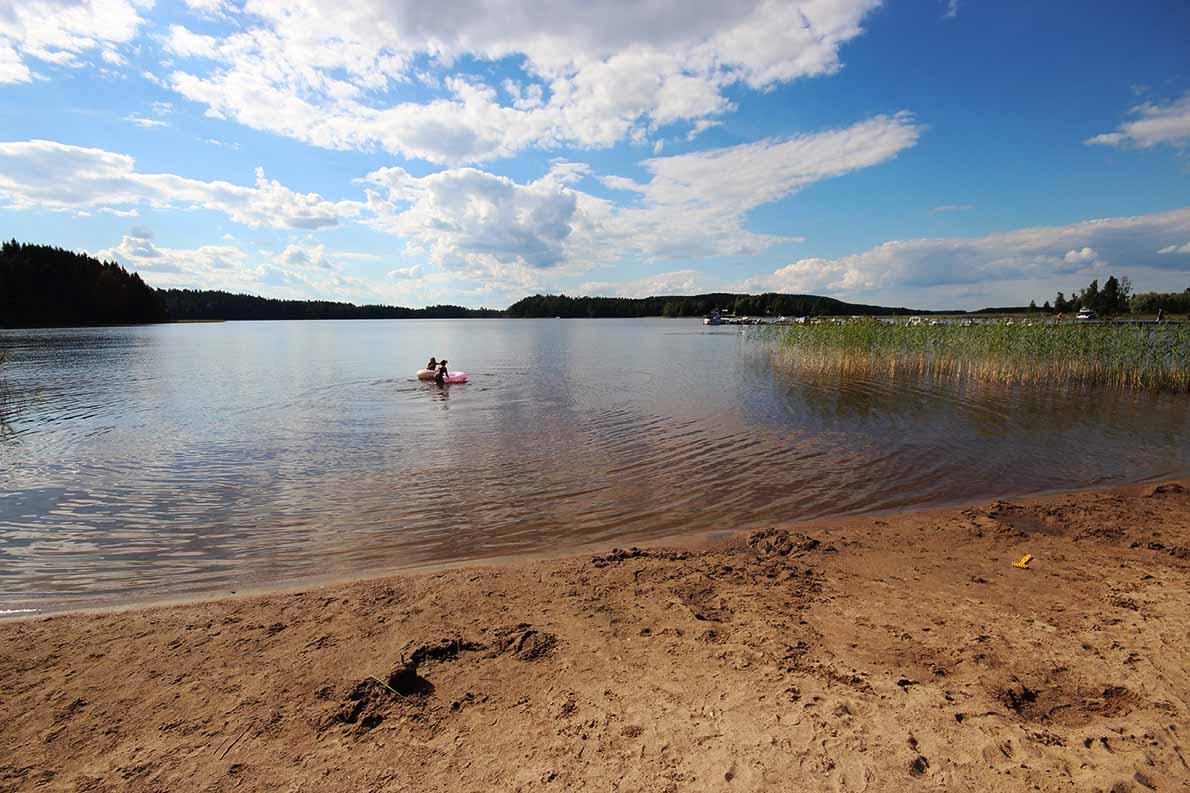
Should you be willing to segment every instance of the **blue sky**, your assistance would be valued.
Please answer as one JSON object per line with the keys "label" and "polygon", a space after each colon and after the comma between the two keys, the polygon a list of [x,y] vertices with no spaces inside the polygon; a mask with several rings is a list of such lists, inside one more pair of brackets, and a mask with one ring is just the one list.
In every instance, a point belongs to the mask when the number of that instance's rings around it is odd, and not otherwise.
{"label": "blue sky", "polygon": [[1129,276],[1140,291],[1190,287],[1190,6],[1184,3],[991,3],[966,0],[759,2],[552,3],[386,0],[184,0],[14,0],[0,7],[0,219],[2,236],[60,245],[120,261],[152,284],[413,305],[446,302],[500,307],[536,291],[638,296],[719,290],[808,292],[879,304],[966,308],[1040,301],[1112,273]]}

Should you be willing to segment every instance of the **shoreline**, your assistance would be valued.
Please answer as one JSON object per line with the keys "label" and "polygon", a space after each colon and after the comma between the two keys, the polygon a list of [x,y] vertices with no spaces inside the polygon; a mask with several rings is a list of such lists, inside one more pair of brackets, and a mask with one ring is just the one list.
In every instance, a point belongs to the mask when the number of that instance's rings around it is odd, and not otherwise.
{"label": "shoreline", "polygon": [[[458,566],[212,600],[21,618],[0,621],[0,738],[10,750],[0,764],[0,790],[669,790],[902,790],[911,788],[1135,791],[1176,789],[1190,773],[1190,647],[1190,478],[909,511],[828,519],[687,543]],[[1009,566],[1026,552],[1035,557],[1027,571]]]}
{"label": "shoreline", "polygon": [[893,516],[920,516],[977,506],[991,501],[1042,500],[1072,494],[1093,494],[1126,492],[1163,482],[1181,482],[1190,485],[1190,470],[1141,478],[1136,481],[1008,494],[1003,493],[977,498],[962,498],[934,503],[828,515],[741,528],[708,528],[656,537],[643,535],[606,542],[590,542],[527,553],[428,561],[396,566],[365,568],[347,575],[316,576],[259,584],[247,579],[234,590],[210,589],[171,594],[147,594],[143,597],[134,597],[125,603],[27,610],[23,601],[9,614],[0,609],[0,625],[14,621],[58,616],[107,614],[297,593],[312,589],[332,588],[393,577],[439,573],[481,567],[506,567],[528,562],[556,561],[607,550],[616,545],[677,548],[695,550],[730,538],[767,528],[795,531],[814,529],[825,523],[849,522]]}

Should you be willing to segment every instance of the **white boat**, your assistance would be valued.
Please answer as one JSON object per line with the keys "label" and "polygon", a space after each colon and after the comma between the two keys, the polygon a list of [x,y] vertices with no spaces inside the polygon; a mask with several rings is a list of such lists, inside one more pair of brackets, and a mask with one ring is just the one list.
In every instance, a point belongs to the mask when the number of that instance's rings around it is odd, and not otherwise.
{"label": "white boat", "polygon": [[1075,318],[1079,321],[1092,321],[1098,319],[1096,314],[1090,307],[1085,307],[1080,309]]}
{"label": "white boat", "polygon": [[724,324],[720,311],[716,309],[711,312],[712,313],[703,319],[703,324],[707,326],[715,326]]}

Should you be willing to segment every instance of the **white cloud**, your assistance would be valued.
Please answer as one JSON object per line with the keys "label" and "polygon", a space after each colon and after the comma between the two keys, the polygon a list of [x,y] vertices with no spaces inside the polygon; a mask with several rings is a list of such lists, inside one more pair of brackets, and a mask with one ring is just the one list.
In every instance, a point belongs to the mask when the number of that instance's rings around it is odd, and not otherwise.
{"label": "white cloud", "polygon": [[385,198],[370,190],[369,208],[378,215],[372,223],[381,229],[406,237],[408,255],[426,255],[435,263],[449,270],[493,270],[505,272],[508,267],[540,269],[557,266],[567,258],[567,244],[576,223],[578,194],[565,186],[580,176],[582,170],[571,163],[557,163],[547,175],[524,186],[504,177],[469,168],[447,170],[417,178],[398,167],[382,168],[367,175],[363,182],[385,188]]}
{"label": "white cloud", "polygon": [[392,279],[411,279],[419,277],[422,272],[422,266],[416,264],[403,268],[399,268],[389,271],[388,277]]}
{"label": "white cloud", "polygon": [[216,38],[191,32],[188,28],[176,24],[170,26],[165,41],[165,50],[171,54],[182,57],[191,57],[214,58],[218,53],[218,42]]}
{"label": "white cloud", "polygon": [[200,16],[215,18],[222,18],[228,16],[235,8],[226,0],[184,0],[186,6],[193,12]]}
{"label": "white cloud", "polygon": [[1158,254],[1190,254],[1190,242],[1182,245],[1169,245],[1158,250]]}
{"label": "white cloud", "polygon": [[416,178],[400,167],[380,168],[359,181],[367,185],[371,225],[407,240],[405,255],[422,256],[445,270],[482,283],[531,288],[543,282],[542,271],[580,273],[628,258],[653,260],[751,254],[801,238],[753,232],[744,227],[750,210],[787,196],[815,182],[884,162],[917,141],[918,129],[909,115],[873,118],[847,128],[644,161],[642,165],[652,177],[644,183],[617,176],[600,177],[605,186],[637,194],[632,202],[621,206],[577,189],[577,183],[589,173],[586,165],[555,160],[546,176],[525,184],[472,168],[455,168]]}
{"label": "white cloud", "polygon": [[916,143],[920,131],[910,115],[880,116],[845,128],[643,161],[642,165],[653,177],[643,184],[620,177],[603,177],[605,186],[639,193],[639,202],[619,208],[590,199],[581,206],[596,220],[601,245],[612,243],[650,258],[754,254],[780,242],[801,241],[798,237],[757,233],[745,229],[745,218],[752,209],[790,195],[810,184],[884,162]]}
{"label": "white cloud", "polygon": [[944,0],[946,7],[943,14],[943,19],[953,19],[957,17],[959,6],[959,0]]}
{"label": "white cloud", "polygon": [[706,130],[720,125],[722,122],[716,119],[699,119],[694,122],[686,137],[687,142],[691,142],[699,135]]}
{"label": "white cloud", "polygon": [[136,208],[124,209],[120,209],[109,207],[102,207],[96,210],[96,214],[107,214],[116,217],[138,217],[139,213]]}
{"label": "white cloud", "polygon": [[299,270],[327,270],[335,269],[326,255],[325,245],[305,246],[289,244],[281,253],[274,257],[276,262],[288,268]]}
{"label": "white cloud", "polygon": [[[841,68],[838,48],[861,33],[861,21],[879,0],[744,0],[732,3],[676,0],[622,4],[613,9],[579,0],[541,5],[512,1],[453,0],[430,7],[419,0],[347,0],[336,5],[333,19],[319,0],[247,0],[237,19],[243,29],[216,40],[174,25],[167,40],[167,51],[186,60],[168,79],[177,92],[208,107],[208,113],[328,148],[367,149],[378,147],[410,157],[449,165],[507,156],[527,148],[567,145],[605,147],[673,122],[690,122],[695,135],[732,107],[724,91],[737,83],[759,91],[799,78],[830,74]],[[522,79],[487,85],[449,69],[467,55],[483,60],[523,64]],[[390,102],[388,89],[405,82],[438,83],[440,73],[444,94],[426,102]],[[435,74],[423,75],[426,59]]]}
{"label": "white cloud", "polygon": [[141,72],[141,77],[142,77],[149,82],[161,88],[169,89],[170,85],[167,81],[159,77],[151,72],[146,70]]}
{"label": "white cloud", "polygon": [[646,297],[696,294],[707,289],[703,275],[700,271],[687,269],[656,274],[642,278],[618,282],[587,282],[580,287],[581,294],[593,296],[620,297]]}
{"label": "white cloud", "polygon": [[298,193],[265,176],[262,169],[257,169],[255,185],[250,187],[219,181],[207,182],[170,174],[137,172],[132,157],[99,149],[72,146],[50,141],[33,140],[29,141],[0,143],[0,201],[16,209],[41,208],[58,211],[103,207],[126,209],[135,205],[213,209],[227,214],[233,221],[254,227],[316,229],[336,225],[341,218],[357,215],[363,205],[349,201],[331,202],[314,193]]}
{"label": "white cloud", "polygon": [[93,252],[98,259],[115,261],[138,272],[152,285],[163,287],[175,286],[186,287],[199,286],[210,289],[237,289],[248,285],[255,279],[245,276],[248,255],[234,246],[205,245],[195,249],[158,248],[147,231],[131,230],[117,246]]}
{"label": "white cloud", "polygon": [[1130,113],[1139,118],[1124,123],[1114,132],[1097,135],[1086,140],[1086,144],[1097,145],[1124,146],[1130,145],[1140,148],[1149,148],[1162,144],[1184,147],[1190,144],[1190,92],[1179,99],[1163,105],[1150,102],[1131,108]]}
{"label": "white cloud", "polygon": [[933,214],[969,211],[975,209],[974,205],[968,204],[954,204],[952,205],[943,205],[934,207],[930,210]]}
{"label": "white cloud", "polygon": [[124,59],[114,48],[133,39],[143,21],[139,13],[141,9],[151,7],[153,0],[8,0],[0,4],[0,82],[29,82],[32,77],[27,60],[32,59],[57,65],[78,66],[83,56],[93,50],[98,50],[108,64],[123,65]]}
{"label": "white cloud", "polygon": [[155,128],[168,126],[168,123],[159,119],[146,118],[146,117],[130,114],[123,119],[142,128]]}
{"label": "white cloud", "polygon": [[27,83],[32,81],[32,74],[27,65],[23,63],[20,55],[12,45],[0,38],[0,84],[7,83]]}
{"label": "white cloud", "polygon": [[924,289],[942,285],[980,284],[1044,278],[1107,268],[1122,275],[1134,268],[1163,269],[1190,269],[1185,262],[1158,255],[1161,246],[1190,236],[1190,207],[1157,214],[1086,221],[1066,226],[1029,228],[972,238],[946,238],[891,241],[857,254],[832,259],[810,258],[796,261],[769,275],[747,280],[746,288],[788,292],[869,293],[904,287]]}
{"label": "white cloud", "polygon": [[97,258],[114,261],[139,273],[146,282],[157,287],[217,289],[288,298],[330,298],[360,302],[375,299],[376,294],[368,284],[343,273],[333,262],[339,258],[351,255],[328,252],[323,245],[305,247],[293,244],[276,253],[264,252],[263,259],[256,259],[235,245],[205,245],[192,249],[157,246],[149,229],[135,228],[128,231],[116,246],[93,252]]}

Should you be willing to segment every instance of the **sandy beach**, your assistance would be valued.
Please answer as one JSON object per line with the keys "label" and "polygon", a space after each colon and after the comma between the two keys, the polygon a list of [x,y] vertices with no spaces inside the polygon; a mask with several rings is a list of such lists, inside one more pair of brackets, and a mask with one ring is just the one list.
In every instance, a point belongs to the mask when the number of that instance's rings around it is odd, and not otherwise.
{"label": "sandy beach", "polygon": [[[408,791],[619,790],[624,791],[1185,790],[1190,774],[1190,480],[897,515],[840,520],[748,533],[715,545],[618,550],[593,555],[391,577],[313,589],[121,612],[77,614],[0,623],[0,790],[173,791]],[[1026,553],[1034,557],[1027,570],[1009,565]]]}

